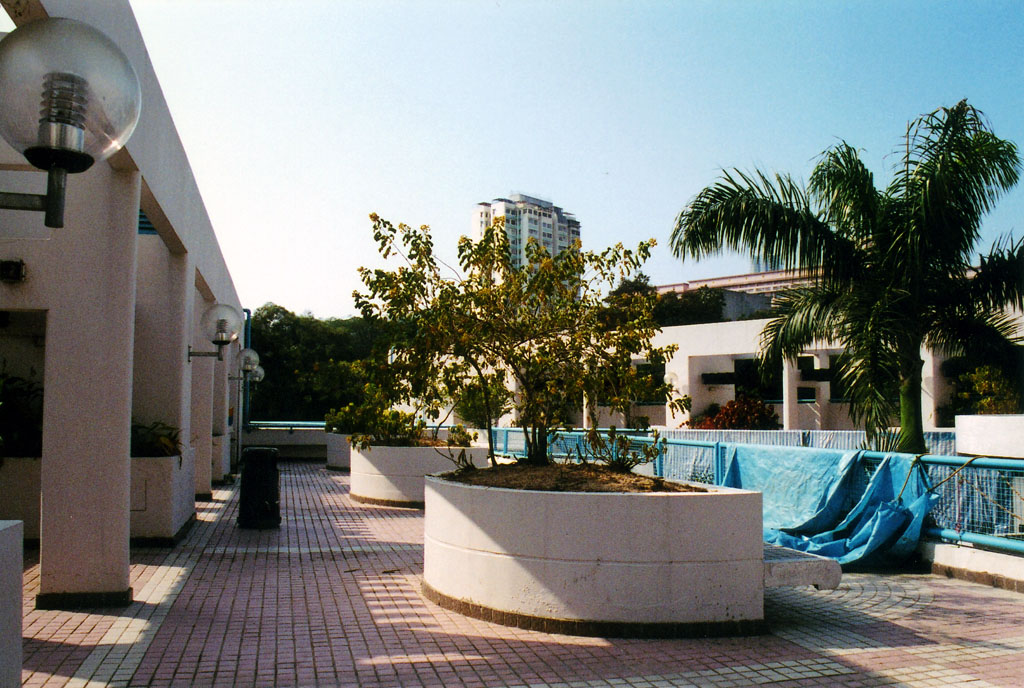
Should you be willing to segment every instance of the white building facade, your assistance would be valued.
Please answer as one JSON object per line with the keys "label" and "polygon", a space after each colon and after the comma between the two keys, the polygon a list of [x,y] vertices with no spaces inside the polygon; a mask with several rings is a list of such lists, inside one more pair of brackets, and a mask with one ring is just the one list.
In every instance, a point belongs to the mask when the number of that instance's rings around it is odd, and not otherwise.
{"label": "white building facade", "polygon": [[511,259],[515,267],[521,267],[526,264],[526,246],[530,237],[554,255],[570,247],[575,241],[580,239],[580,224],[573,214],[565,211],[551,202],[522,194],[512,194],[507,198],[497,198],[489,202],[480,202],[473,211],[472,236],[477,239],[481,237],[484,230],[499,218],[504,218],[504,225],[510,244]]}

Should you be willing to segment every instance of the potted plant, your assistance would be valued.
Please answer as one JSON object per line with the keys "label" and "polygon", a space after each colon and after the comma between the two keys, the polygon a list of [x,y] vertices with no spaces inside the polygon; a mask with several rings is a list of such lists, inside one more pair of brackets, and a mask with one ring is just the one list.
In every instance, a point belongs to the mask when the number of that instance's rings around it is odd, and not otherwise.
{"label": "potted plant", "polygon": [[132,420],[130,441],[131,467],[131,509],[130,532],[133,541],[156,545],[171,545],[180,540],[195,521],[193,464],[185,459],[183,446],[180,440],[180,429],[161,421],[145,422]]}
{"label": "potted plant", "polygon": [[[512,388],[512,411],[526,438],[526,456],[514,466],[497,466],[490,442],[491,468],[476,471],[467,465],[447,474],[426,478],[426,513],[423,588],[428,597],[449,608],[505,623],[579,633],[679,634],[749,632],[761,628],[763,591],[760,494],[654,482],[629,492],[617,487],[643,480],[629,470],[657,453],[656,436],[637,451],[622,434],[590,432],[577,458],[594,458],[605,467],[556,465],[551,455],[551,440],[587,397],[626,414],[635,399],[651,395],[651,382],[636,373],[635,362],[664,363],[675,349],[654,347],[653,295],[639,292],[616,300],[613,309],[603,296],[616,280],[637,271],[649,254],[653,240],[630,250],[618,245],[598,254],[582,252],[577,246],[553,256],[533,241],[527,247],[528,266],[520,270],[512,265],[507,237],[500,225],[487,229],[480,241],[460,240],[458,272],[437,264],[428,228],[391,224],[372,215],[381,254],[401,258],[404,264],[394,271],[361,271],[370,293],[356,296],[364,316],[388,323],[396,333],[388,352],[389,372],[400,377],[403,400],[419,399],[429,410],[439,410],[442,400],[458,400],[471,385],[477,388],[492,421],[500,407],[498,389]],[[682,410],[689,399],[671,399],[668,385],[656,385],[669,406]],[[581,488],[557,489],[559,482],[575,485],[580,472],[590,475]],[[671,595],[651,594],[666,584]]]}

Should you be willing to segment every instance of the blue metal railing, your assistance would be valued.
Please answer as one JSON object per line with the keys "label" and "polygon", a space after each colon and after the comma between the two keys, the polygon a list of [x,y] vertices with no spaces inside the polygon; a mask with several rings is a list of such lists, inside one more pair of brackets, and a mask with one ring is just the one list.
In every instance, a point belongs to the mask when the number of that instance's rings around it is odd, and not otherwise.
{"label": "blue metal railing", "polygon": [[[1024,460],[930,454],[916,457],[925,470],[939,499],[929,516],[930,524],[924,531],[927,536],[954,542],[965,542],[1004,552],[1024,555]],[[724,475],[726,451],[730,442],[663,438],[655,461],[637,468],[639,472],[677,480],[690,480],[721,485]],[[574,458],[580,452],[588,456],[584,432],[558,431],[549,438],[549,453],[560,460]],[[493,428],[496,451],[507,456],[521,457],[526,455],[525,437],[521,428]],[[864,458],[870,470],[887,455],[880,452],[865,451]],[[654,441],[650,436],[634,435],[630,442],[647,443]]]}
{"label": "blue metal railing", "polygon": [[250,421],[249,425],[253,430],[266,429],[286,429],[290,430],[299,429],[324,429],[325,425],[324,421],[255,421]]}

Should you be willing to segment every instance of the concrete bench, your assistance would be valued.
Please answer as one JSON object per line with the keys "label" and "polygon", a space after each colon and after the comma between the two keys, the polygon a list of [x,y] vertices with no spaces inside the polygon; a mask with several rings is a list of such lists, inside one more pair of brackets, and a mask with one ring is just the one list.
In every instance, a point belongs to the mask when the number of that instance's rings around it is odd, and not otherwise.
{"label": "concrete bench", "polygon": [[832,559],[776,545],[764,543],[764,588],[812,585],[819,589],[836,589],[843,575],[839,563]]}

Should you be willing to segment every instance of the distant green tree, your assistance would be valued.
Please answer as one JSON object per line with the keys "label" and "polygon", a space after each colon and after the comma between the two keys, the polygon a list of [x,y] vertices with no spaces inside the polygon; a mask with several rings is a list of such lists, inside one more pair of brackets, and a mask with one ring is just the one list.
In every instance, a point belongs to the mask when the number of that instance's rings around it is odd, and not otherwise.
{"label": "distant green tree", "polygon": [[719,322],[724,320],[723,314],[725,299],[723,290],[718,288],[700,287],[696,289],[680,293],[676,292],[666,292],[658,296],[654,309],[654,318],[663,327]]}
{"label": "distant green tree", "polygon": [[253,418],[268,420],[322,420],[328,411],[361,401],[365,377],[359,361],[368,357],[374,343],[380,336],[379,328],[361,318],[320,320],[310,314],[298,315],[279,305],[268,303],[255,310],[252,321],[252,347],[259,352],[261,365],[267,371],[265,380],[253,388]]}
{"label": "distant green tree", "polygon": [[645,298],[652,299],[653,316],[658,325],[662,327],[697,324],[724,321],[723,315],[725,299],[723,289],[704,287],[684,292],[669,291],[659,294],[656,288],[650,284],[649,277],[642,272],[633,277],[623,277],[615,288],[610,291],[606,300],[611,317],[622,310],[629,300]]}

